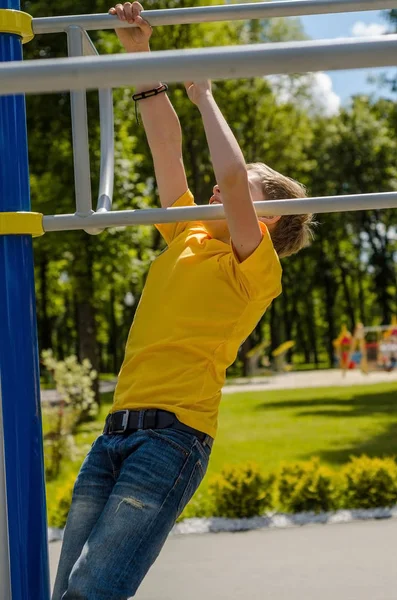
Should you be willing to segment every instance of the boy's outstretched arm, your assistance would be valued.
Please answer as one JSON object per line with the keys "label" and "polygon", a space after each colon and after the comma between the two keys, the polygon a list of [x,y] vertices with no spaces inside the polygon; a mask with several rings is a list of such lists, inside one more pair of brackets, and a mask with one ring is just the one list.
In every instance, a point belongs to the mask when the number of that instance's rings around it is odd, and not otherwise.
{"label": "boy's outstretched arm", "polygon": [[210,82],[194,83],[185,83],[189,97],[198,107],[202,117],[217,183],[221,191],[227,223],[235,250],[240,260],[245,260],[257,247],[261,242],[262,234],[254,207],[249,187],[246,165],[242,152],[231,130],[221,112],[212,94]]}
{"label": "boy's outstretched arm", "polygon": [[[156,96],[139,101],[139,108],[146,134],[153,158],[155,173],[162,207],[169,207],[181,196],[186,192],[188,188],[182,155],[182,135],[179,120],[166,93],[162,93]],[[150,52],[149,42],[152,32],[152,27],[141,17],[142,5],[138,2],[127,2],[110,9],[109,14],[117,15],[120,20],[126,20],[131,23],[135,22],[138,27],[125,29],[116,29],[116,33],[127,52]],[[137,93],[153,89],[159,86],[160,82],[154,82],[136,88]]]}

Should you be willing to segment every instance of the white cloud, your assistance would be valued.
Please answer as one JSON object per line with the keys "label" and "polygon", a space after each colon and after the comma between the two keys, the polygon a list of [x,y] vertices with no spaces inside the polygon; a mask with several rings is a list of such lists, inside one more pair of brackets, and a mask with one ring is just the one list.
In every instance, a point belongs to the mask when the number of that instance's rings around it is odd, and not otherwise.
{"label": "white cloud", "polygon": [[386,25],[378,23],[369,23],[367,24],[361,21],[357,21],[352,27],[351,34],[355,37],[373,37],[382,35],[386,33],[387,29]]}
{"label": "white cloud", "polygon": [[338,113],[340,109],[341,101],[340,97],[333,91],[333,83],[331,77],[325,73],[319,72],[320,73],[311,74],[312,84],[312,98],[314,106],[317,106],[319,110],[327,116],[330,116]]}
{"label": "white cloud", "polygon": [[333,90],[333,84],[330,76],[322,72],[310,73],[297,77],[291,77],[287,75],[278,75],[267,77],[270,81],[277,100],[280,104],[290,102],[297,103],[310,112],[319,113],[325,116],[332,116],[339,112],[341,104],[341,99]]}

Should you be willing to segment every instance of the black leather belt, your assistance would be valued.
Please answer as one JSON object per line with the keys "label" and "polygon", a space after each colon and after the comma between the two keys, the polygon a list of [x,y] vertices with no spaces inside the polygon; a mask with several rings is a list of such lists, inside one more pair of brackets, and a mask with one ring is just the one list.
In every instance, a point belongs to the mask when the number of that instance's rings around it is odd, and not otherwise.
{"label": "black leather belt", "polygon": [[129,433],[143,429],[157,429],[172,428],[195,435],[202,443],[212,447],[213,443],[213,438],[205,433],[190,427],[182,423],[177,419],[176,415],[170,412],[156,409],[140,410],[141,411],[125,410],[117,411],[107,416],[103,433],[106,434],[116,434]]}

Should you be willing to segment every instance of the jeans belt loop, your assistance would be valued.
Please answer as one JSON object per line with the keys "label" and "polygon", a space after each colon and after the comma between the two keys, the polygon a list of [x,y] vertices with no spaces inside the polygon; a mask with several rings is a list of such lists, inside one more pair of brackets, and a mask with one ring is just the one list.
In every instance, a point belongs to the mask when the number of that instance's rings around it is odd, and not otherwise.
{"label": "jeans belt loop", "polygon": [[213,438],[207,434],[205,438],[204,439],[203,444],[208,446],[211,449],[213,445]]}
{"label": "jeans belt loop", "polygon": [[138,420],[138,424],[137,426],[138,430],[144,429],[143,428],[144,426],[145,410],[140,410],[139,413]]}

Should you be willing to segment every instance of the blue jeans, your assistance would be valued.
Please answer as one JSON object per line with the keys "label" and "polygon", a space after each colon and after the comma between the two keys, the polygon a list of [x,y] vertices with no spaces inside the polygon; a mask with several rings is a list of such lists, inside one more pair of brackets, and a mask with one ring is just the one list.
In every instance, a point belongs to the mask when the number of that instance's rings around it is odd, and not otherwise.
{"label": "blue jeans", "polygon": [[134,595],[147,572],[159,554],[174,523],[199,486],[207,469],[211,448],[192,434],[168,428],[140,430],[129,434],[102,435],[97,438],[83,463],[74,487],[72,502],[64,534],[62,549],[52,600],[125,600]]}

